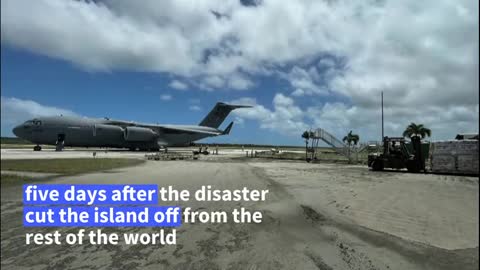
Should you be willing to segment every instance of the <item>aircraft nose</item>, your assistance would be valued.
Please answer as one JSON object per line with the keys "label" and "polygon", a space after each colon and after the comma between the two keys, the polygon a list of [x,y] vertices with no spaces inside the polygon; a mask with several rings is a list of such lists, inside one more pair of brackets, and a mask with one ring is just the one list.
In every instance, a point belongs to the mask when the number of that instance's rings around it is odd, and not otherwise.
{"label": "aircraft nose", "polygon": [[22,131],[21,133],[22,127],[22,125],[17,125],[19,126],[14,127],[12,131],[16,136],[21,138],[22,136]]}

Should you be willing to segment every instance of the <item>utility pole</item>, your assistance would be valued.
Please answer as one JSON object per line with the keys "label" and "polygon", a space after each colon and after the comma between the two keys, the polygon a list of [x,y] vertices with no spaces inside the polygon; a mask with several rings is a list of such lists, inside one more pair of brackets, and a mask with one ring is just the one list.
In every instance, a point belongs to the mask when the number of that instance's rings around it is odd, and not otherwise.
{"label": "utility pole", "polygon": [[383,103],[383,90],[381,93],[381,105],[382,121],[382,140],[381,140],[383,143],[384,135],[384,118]]}

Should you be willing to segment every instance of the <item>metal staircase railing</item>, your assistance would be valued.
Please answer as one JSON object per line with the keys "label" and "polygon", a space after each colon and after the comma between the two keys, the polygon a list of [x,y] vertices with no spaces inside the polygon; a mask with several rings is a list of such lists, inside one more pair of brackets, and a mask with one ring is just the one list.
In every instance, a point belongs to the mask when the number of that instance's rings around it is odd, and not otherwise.
{"label": "metal staircase railing", "polygon": [[372,148],[375,149],[376,152],[379,152],[381,149],[382,143],[378,141],[369,141],[365,143],[361,143],[358,148],[357,152],[362,152],[366,150],[371,150]]}
{"label": "metal staircase railing", "polygon": [[320,139],[332,147],[336,152],[349,158],[350,150],[349,152],[348,146],[331,134],[325,130],[321,128],[319,128],[313,131],[314,136],[314,139]]}

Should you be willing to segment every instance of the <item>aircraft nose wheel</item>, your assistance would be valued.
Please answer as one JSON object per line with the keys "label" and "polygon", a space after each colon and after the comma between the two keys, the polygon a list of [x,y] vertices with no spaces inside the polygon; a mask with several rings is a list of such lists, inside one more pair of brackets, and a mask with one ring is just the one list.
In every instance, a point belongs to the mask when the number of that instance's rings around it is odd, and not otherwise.
{"label": "aircraft nose wheel", "polygon": [[34,146],[33,150],[36,151],[41,151],[42,149],[43,148],[39,145],[35,145],[37,146]]}

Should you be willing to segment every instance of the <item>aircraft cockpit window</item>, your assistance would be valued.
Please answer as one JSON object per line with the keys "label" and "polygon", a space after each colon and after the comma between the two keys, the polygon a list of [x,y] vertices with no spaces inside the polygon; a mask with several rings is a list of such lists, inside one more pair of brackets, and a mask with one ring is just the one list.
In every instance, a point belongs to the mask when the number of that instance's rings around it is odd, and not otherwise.
{"label": "aircraft cockpit window", "polygon": [[39,120],[33,120],[33,124],[37,126],[39,126],[43,123]]}
{"label": "aircraft cockpit window", "polygon": [[22,125],[24,129],[29,129],[32,125],[33,127],[33,121],[29,120],[30,121],[25,121],[23,125]]}

